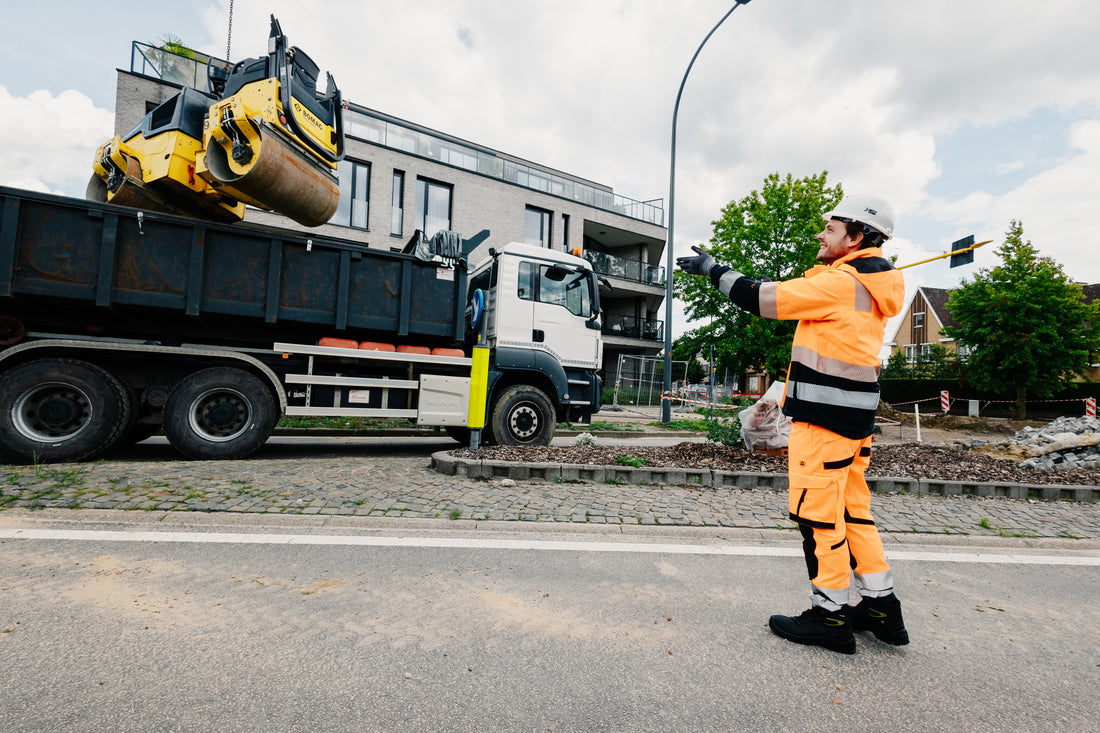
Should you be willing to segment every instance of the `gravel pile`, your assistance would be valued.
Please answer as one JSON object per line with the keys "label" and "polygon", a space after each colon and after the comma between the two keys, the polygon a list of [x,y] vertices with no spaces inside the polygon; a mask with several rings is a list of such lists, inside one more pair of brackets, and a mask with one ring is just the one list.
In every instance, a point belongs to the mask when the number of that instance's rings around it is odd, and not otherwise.
{"label": "gravel pile", "polygon": [[1061,417],[1039,428],[1025,427],[1009,440],[996,442],[974,441],[971,447],[988,455],[1020,461],[1020,467],[1045,471],[1096,470],[1100,469],[1100,420],[1088,417]]}
{"label": "gravel pile", "polygon": [[[555,447],[483,447],[474,453],[465,448],[451,451],[451,455],[468,459],[596,465],[703,468],[741,472],[786,473],[786,457],[751,453],[742,448],[706,442],[684,442],[668,447],[583,445]],[[1100,486],[1100,467],[1073,468],[1056,472],[1042,470],[969,450],[964,444],[940,445],[909,443],[875,446],[868,474],[873,477],[922,478],[935,480]]]}

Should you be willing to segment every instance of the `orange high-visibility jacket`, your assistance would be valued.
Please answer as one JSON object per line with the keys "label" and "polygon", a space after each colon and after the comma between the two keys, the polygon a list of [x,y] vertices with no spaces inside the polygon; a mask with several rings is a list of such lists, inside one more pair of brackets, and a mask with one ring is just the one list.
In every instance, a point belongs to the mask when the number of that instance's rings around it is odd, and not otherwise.
{"label": "orange high-visibility jacket", "polygon": [[879,356],[887,320],[901,311],[905,290],[902,274],[883,258],[881,248],[867,248],[851,253],[828,266],[819,265],[807,271],[802,278],[779,282],[753,280],[723,265],[711,271],[712,284],[741,308],[765,318],[799,321],[795,332],[782,412],[795,420],[807,422],[856,440],[872,435],[879,396],[878,374],[881,367]]}

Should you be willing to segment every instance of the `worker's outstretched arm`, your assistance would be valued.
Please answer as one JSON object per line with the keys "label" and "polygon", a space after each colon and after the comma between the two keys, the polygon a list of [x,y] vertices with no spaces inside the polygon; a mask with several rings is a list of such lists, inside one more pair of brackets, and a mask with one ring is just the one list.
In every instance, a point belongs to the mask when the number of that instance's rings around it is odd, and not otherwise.
{"label": "worker's outstretched arm", "polygon": [[693,246],[692,250],[696,252],[696,256],[686,256],[678,258],[676,262],[678,267],[688,274],[708,277],[716,288],[739,307],[755,315],[762,315],[760,311],[760,286],[762,281],[754,280],[727,266],[719,264],[706,250],[698,246]]}

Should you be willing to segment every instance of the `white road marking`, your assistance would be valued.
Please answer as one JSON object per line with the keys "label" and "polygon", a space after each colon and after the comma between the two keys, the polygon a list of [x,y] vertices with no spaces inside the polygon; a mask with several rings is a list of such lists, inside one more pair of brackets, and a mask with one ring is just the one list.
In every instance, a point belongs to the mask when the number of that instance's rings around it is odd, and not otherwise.
{"label": "white road marking", "polygon": [[[802,557],[799,548],[742,545],[572,541],[557,540],[337,535],[274,534],[258,533],[125,531],[41,529],[0,529],[0,540],[9,539],[75,541],[225,544],[320,545],[378,547],[478,549],[705,555],[776,557]],[[886,552],[889,560],[994,564],[1100,566],[1100,556],[969,552],[947,552],[894,550]]]}

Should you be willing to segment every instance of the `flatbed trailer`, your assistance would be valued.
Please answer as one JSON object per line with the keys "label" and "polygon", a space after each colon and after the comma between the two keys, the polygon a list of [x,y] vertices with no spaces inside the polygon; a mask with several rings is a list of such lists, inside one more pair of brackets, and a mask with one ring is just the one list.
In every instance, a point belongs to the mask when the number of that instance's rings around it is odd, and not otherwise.
{"label": "flatbed trailer", "polygon": [[[484,424],[487,439],[509,444],[547,443],[559,418],[583,422],[600,407],[599,302],[595,275],[583,259],[523,245],[508,244],[472,269],[466,257],[480,239],[464,240],[452,234],[411,240],[401,253],[366,246],[360,243],[247,224],[225,225],[64,197],[0,187],[0,454],[9,460],[70,461],[91,458],[121,442],[139,440],[162,428],[175,447],[191,458],[240,458],[264,444],[280,415],[399,417],[445,428],[458,439]],[[487,394],[470,400],[473,347],[489,349],[488,373],[475,382]],[[470,308],[473,281],[482,289],[486,327],[480,344]],[[482,405],[482,415],[470,413],[470,404]]]}

